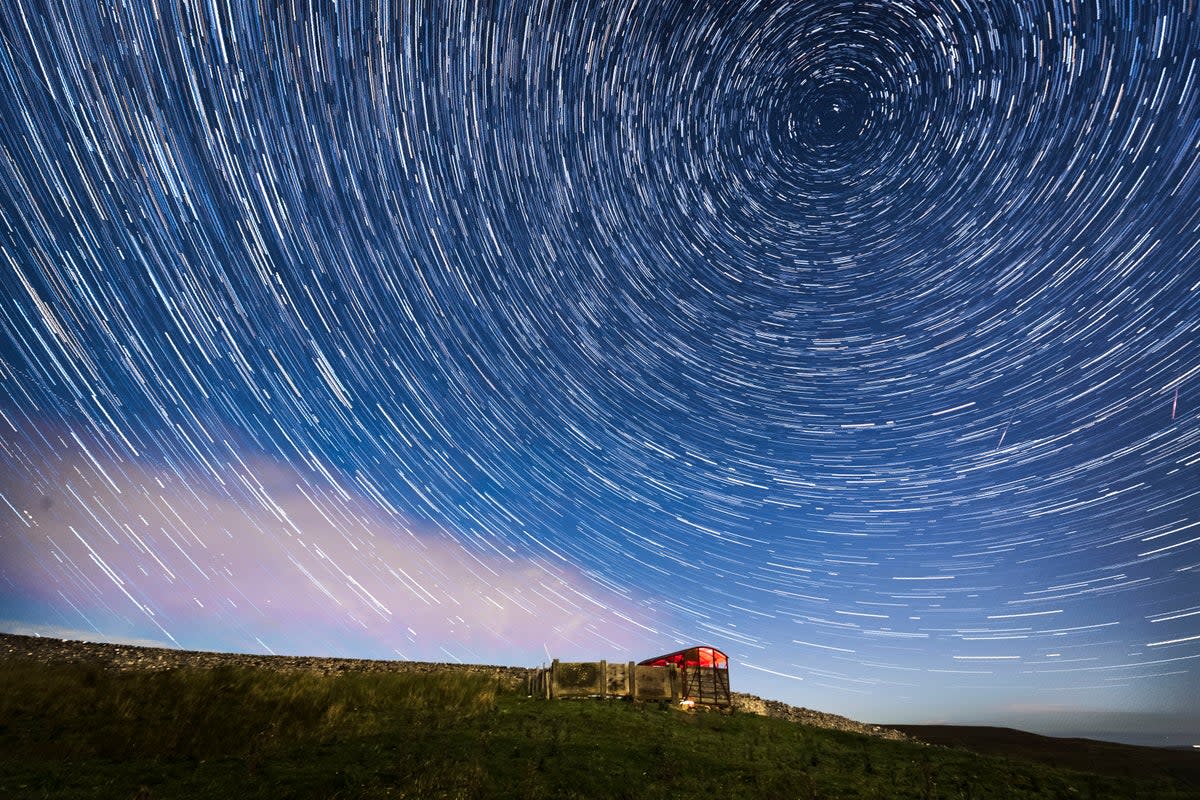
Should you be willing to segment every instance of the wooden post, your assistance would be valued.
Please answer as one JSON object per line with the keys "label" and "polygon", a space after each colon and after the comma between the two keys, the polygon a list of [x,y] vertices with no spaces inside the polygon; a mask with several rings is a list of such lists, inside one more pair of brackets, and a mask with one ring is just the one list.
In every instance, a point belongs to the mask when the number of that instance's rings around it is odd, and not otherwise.
{"label": "wooden post", "polygon": [[550,668],[549,695],[550,699],[555,699],[557,695],[557,684],[559,659],[553,659]]}
{"label": "wooden post", "polygon": [[600,676],[600,693],[602,699],[607,699],[607,694],[608,674],[607,669],[608,665],[606,660],[601,660],[599,668]]}
{"label": "wooden post", "polygon": [[670,681],[673,705],[678,705],[680,700],[679,671],[678,664],[670,664]]}
{"label": "wooden post", "polygon": [[636,689],[636,664],[631,660],[627,665],[627,686],[629,697],[633,700],[637,700]]}

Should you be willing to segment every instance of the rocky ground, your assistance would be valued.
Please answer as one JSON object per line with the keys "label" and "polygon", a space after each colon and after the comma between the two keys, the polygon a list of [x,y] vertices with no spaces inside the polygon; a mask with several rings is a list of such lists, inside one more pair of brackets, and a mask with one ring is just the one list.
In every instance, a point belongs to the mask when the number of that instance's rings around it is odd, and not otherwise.
{"label": "rocky ground", "polygon": [[[272,656],[205,652],[74,641],[0,633],[0,661],[11,658],[36,660],[40,663],[86,663],[105,669],[154,671],[186,667],[203,668],[231,665],[288,671],[305,671],[328,675],[350,672],[426,672],[457,671],[497,675],[515,687],[523,684],[531,669],[520,667],[419,662],[396,660],[374,660],[301,656]],[[895,740],[912,740],[907,735],[895,730],[858,722],[842,717],[736,692],[732,696],[735,710],[818,727],[864,734]]]}

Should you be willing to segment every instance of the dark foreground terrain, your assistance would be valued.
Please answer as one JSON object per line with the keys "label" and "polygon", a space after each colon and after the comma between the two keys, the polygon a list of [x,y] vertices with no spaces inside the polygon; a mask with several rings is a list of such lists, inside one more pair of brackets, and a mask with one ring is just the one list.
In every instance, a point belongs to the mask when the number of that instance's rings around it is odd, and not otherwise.
{"label": "dark foreground terrain", "polygon": [[1153,757],[1137,758],[1138,748],[1126,748],[1122,770],[1079,770],[1029,761],[1015,753],[1001,757],[746,714],[684,713],[661,706],[614,701],[541,701],[525,697],[517,673],[498,668],[389,670],[384,662],[346,662],[315,658],[308,669],[295,661],[213,656],[202,661],[140,664],[136,648],[97,645],[40,647],[39,642],[4,636],[0,646],[0,797],[119,798],[365,797],[426,798],[891,798],[1139,798],[1169,800],[1200,797],[1194,773]]}
{"label": "dark foreground terrain", "polygon": [[1168,775],[1187,785],[1200,788],[1200,753],[1191,749],[1144,747],[1078,738],[1060,738],[1043,736],[1003,727],[936,725],[900,725],[893,727],[919,740],[933,744],[1019,760],[1034,761],[1052,766],[1107,775],[1148,774]]}

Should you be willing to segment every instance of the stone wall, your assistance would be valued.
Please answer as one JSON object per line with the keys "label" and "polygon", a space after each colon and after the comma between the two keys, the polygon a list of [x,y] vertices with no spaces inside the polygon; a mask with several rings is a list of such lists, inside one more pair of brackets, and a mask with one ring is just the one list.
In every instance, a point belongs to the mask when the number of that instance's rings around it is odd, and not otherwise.
{"label": "stone wall", "polygon": [[732,696],[735,711],[780,719],[810,726],[876,736],[887,739],[915,741],[903,733],[890,728],[858,722],[841,716],[788,705],[778,701],[768,700],[752,695],[734,692]]}
{"label": "stone wall", "polygon": [[327,675],[334,675],[351,672],[387,672],[428,673],[448,671],[495,675],[513,689],[524,687],[528,676],[533,670],[529,668],[490,665],[317,657],[311,656],[278,656],[220,653],[73,641],[0,633],[0,659],[23,659],[46,663],[69,663],[90,664],[102,669],[150,671],[185,668],[210,668],[232,665],[281,671],[301,671]]}

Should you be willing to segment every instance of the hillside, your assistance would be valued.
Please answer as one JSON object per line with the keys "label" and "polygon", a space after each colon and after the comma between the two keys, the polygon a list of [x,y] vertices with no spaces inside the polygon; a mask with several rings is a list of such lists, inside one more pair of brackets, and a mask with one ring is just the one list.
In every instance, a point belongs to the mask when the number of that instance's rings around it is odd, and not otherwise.
{"label": "hillside", "polygon": [[1114,798],[1198,798],[1200,792],[1182,776],[1135,768],[1120,776],[1089,773],[748,714],[684,713],[660,705],[622,702],[534,700],[520,692],[520,671],[506,668],[322,659],[304,660],[180,653],[110,645],[86,645],[0,636],[0,795],[7,798],[340,797],[653,798],[719,795],[726,798]]}
{"label": "hillside", "polygon": [[895,727],[916,739],[938,745],[1083,771],[1116,776],[1140,772],[1173,776],[1187,785],[1200,787],[1200,752],[1187,748],[1159,748],[1128,745],[1080,738],[1049,737],[1003,727],[939,725],[900,725]]}

